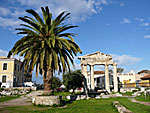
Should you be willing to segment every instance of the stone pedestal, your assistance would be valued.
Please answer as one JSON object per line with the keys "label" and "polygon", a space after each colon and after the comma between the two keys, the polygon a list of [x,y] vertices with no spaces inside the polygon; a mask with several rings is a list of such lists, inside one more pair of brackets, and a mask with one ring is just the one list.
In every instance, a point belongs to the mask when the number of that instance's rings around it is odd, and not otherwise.
{"label": "stone pedestal", "polygon": [[55,103],[55,105],[59,105],[60,104],[62,100],[62,96],[37,96],[32,98],[32,103],[36,105],[46,105],[53,106]]}

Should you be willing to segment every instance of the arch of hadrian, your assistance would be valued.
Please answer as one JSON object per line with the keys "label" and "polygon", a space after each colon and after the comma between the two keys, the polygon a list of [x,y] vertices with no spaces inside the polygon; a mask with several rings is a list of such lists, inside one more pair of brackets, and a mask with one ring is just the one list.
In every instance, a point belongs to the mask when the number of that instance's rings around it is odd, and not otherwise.
{"label": "arch of hadrian", "polygon": [[107,54],[101,53],[99,51],[95,53],[82,56],[79,56],[78,59],[80,59],[81,68],[81,72],[85,77],[86,79],[88,75],[87,68],[88,64],[90,67],[90,88],[88,89],[93,90],[95,89],[94,78],[94,65],[104,65],[105,67],[105,89],[109,92],[110,92],[109,79],[109,65],[112,65],[113,67],[113,80],[114,88],[114,92],[117,92],[118,90],[117,72],[117,63],[112,60],[112,56]]}

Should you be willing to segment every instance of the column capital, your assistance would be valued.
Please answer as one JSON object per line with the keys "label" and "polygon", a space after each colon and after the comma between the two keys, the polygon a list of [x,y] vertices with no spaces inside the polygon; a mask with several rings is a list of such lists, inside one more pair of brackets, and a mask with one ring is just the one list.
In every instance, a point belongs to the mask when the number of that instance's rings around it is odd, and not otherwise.
{"label": "column capital", "polygon": [[117,66],[117,63],[115,62],[114,61],[113,66]]}
{"label": "column capital", "polygon": [[105,64],[105,66],[109,66],[111,64]]}
{"label": "column capital", "polygon": [[90,66],[94,66],[94,64],[90,64]]}

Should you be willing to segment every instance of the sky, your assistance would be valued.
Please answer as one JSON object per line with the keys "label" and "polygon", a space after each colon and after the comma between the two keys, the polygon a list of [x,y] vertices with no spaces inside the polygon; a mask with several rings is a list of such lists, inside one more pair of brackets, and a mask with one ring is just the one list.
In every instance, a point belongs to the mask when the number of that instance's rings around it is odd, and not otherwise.
{"label": "sky", "polygon": [[[22,36],[16,34],[15,28],[18,28],[20,23],[23,23],[17,18],[27,15],[32,16],[24,12],[28,9],[33,9],[41,15],[41,11],[40,7],[49,6],[50,10],[52,13],[54,18],[63,11],[71,12],[71,18],[66,22],[74,25],[78,25],[80,27],[67,31],[79,34],[74,39],[81,49],[83,53],[77,55],[80,56],[92,53],[99,51],[103,53],[109,54],[113,56],[113,60],[117,62],[118,67],[124,68],[125,72],[129,72],[127,71],[133,70],[137,72],[144,69],[150,69],[150,52],[149,54],[150,46],[150,0],[0,0],[0,56],[7,56],[8,50],[9,52],[17,40],[19,40]],[[76,56],[74,60],[76,65],[76,69],[80,69],[80,62]],[[39,83],[43,82],[41,81],[42,76],[36,79],[33,71],[33,80]],[[95,70],[99,70],[104,69],[100,66],[95,66]],[[15,57],[18,58],[18,56]]]}

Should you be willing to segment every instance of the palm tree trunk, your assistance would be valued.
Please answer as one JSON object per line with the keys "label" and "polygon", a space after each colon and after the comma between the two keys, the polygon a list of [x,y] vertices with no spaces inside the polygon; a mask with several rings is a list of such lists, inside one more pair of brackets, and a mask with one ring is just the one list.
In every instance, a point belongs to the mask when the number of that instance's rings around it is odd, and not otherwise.
{"label": "palm tree trunk", "polygon": [[44,73],[43,81],[44,83],[44,94],[48,95],[52,93],[52,83],[53,73],[51,69],[47,69]]}

